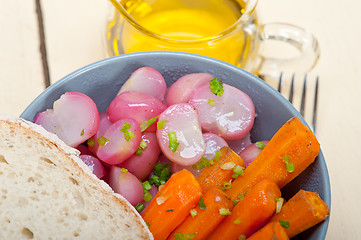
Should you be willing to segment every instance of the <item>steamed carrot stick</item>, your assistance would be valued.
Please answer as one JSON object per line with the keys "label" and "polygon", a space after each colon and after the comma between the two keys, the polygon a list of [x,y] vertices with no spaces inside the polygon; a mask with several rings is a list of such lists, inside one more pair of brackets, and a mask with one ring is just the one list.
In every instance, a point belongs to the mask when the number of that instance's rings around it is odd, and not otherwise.
{"label": "steamed carrot stick", "polygon": [[279,222],[270,222],[259,230],[250,236],[247,240],[289,240],[289,238],[285,230],[280,224]]}
{"label": "steamed carrot stick", "polygon": [[187,216],[192,208],[194,208],[200,199],[202,192],[201,187],[192,173],[184,169],[174,174],[170,178],[159,190],[148,206],[142,214],[143,219],[148,223],[149,229],[153,235],[155,240],[165,240],[169,235]]}
{"label": "steamed carrot stick", "polygon": [[300,233],[324,220],[329,214],[329,210],[327,204],[321,199],[317,193],[301,190],[293,196],[281,209],[281,211],[273,216],[270,221],[275,222],[283,221],[287,223],[286,232],[290,238]]}
{"label": "steamed carrot stick", "polygon": [[223,191],[218,188],[210,188],[203,196],[204,205],[198,206],[192,210],[193,215],[190,214],[173,232],[168,238],[168,240],[175,240],[174,234],[193,234],[194,236],[191,240],[198,240],[205,239],[226,216],[227,213],[230,213],[234,205],[230,199]]}
{"label": "steamed carrot stick", "polygon": [[320,146],[314,134],[298,118],[294,117],[285,123],[276,133],[257,157],[255,160],[251,162],[245,170],[243,175],[238,177],[232,184],[232,187],[225,192],[233,199],[237,199],[237,194],[243,194],[247,189],[251,188],[254,184],[263,179],[272,179],[281,188],[297,176],[309,166],[314,160],[318,154]]}
{"label": "steamed carrot stick", "polygon": [[221,155],[219,159],[215,163],[210,165],[209,167],[205,167],[197,178],[197,180],[200,184],[203,191],[204,192],[213,187],[221,187],[225,183],[232,179],[233,172],[233,168],[227,169],[227,164],[231,166],[233,165],[237,166],[245,167],[245,164],[241,157],[228,147],[221,147]]}
{"label": "steamed carrot stick", "polygon": [[270,180],[266,179],[256,184],[248,191],[244,197],[232,210],[231,215],[228,215],[207,238],[209,240],[220,240],[218,239],[237,240],[242,235],[248,237],[266,224],[274,213],[275,212],[277,203],[276,198],[280,198],[281,193],[276,183]]}

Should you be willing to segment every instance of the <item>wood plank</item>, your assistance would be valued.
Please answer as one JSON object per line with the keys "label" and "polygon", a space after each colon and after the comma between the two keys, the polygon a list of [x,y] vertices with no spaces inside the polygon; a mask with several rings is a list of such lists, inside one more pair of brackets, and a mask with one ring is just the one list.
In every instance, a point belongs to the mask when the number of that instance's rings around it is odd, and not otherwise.
{"label": "wood plank", "polygon": [[1,51],[0,58],[0,113],[15,116],[19,116],[29,103],[44,90],[43,81],[43,74],[39,49],[38,26],[34,1],[13,0],[15,1],[2,1],[0,11],[0,27],[2,36],[0,39],[0,47]]}

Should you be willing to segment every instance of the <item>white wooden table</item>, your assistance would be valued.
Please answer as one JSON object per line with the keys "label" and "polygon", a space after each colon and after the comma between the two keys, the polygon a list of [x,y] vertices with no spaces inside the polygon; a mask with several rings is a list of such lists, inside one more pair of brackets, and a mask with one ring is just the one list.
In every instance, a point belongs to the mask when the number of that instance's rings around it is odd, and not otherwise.
{"label": "white wooden table", "polygon": [[[326,239],[361,239],[360,215],[361,183],[359,179],[361,170],[361,158],[359,138],[361,134],[361,49],[360,45],[361,29],[359,25],[361,21],[361,2],[350,0],[341,1],[307,0],[259,0],[258,13],[263,22],[288,22],[309,30],[318,38],[321,48],[321,57],[312,74],[320,76],[319,112],[318,117],[318,137],[324,153],[330,176],[332,192],[332,203],[330,223]],[[1,0],[0,5],[0,113],[18,116],[33,99],[44,90],[44,74],[41,56],[35,0]],[[110,6],[107,0],[40,0],[43,14],[49,75],[51,84],[80,67],[105,58],[104,42],[103,44],[105,20]]]}

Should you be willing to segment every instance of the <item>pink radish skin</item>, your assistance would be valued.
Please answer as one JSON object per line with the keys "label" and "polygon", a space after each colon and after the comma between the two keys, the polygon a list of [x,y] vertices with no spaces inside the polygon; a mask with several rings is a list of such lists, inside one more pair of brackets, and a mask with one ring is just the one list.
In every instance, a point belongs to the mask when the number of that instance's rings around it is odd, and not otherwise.
{"label": "pink radish skin", "polygon": [[[156,133],[157,135],[158,142],[164,155],[171,161],[183,166],[189,166],[198,162],[205,152],[206,147],[203,138],[196,110],[189,104],[185,103],[181,103],[172,105],[159,115],[159,121],[167,121],[162,128],[158,128]],[[175,133],[179,144],[174,153],[169,147],[169,138],[168,133],[172,132]]]}
{"label": "pink radish skin", "polygon": [[99,125],[99,113],[93,100],[86,95],[78,92],[66,92],[53,104],[53,108],[40,113],[35,118],[33,122],[40,125],[50,132],[54,133],[68,145],[75,148],[80,144],[95,134]]}
{"label": "pink radish skin", "polygon": [[248,146],[252,144],[250,137],[250,133],[249,132],[246,136],[240,139],[231,140],[227,140],[227,142],[230,148],[238,154]]}
{"label": "pink radish skin", "polygon": [[93,146],[88,146],[91,152],[96,153],[99,147],[98,138],[102,136],[105,132],[112,124],[112,123],[106,113],[100,113],[99,118],[100,116],[99,126],[97,131],[95,135],[92,137],[94,144]]}
{"label": "pink radish skin", "polygon": [[81,144],[77,147],[77,151],[78,150],[80,151],[80,155],[89,155],[94,156],[94,154],[90,151],[88,147],[82,144]]}
{"label": "pink radish skin", "polygon": [[[115,98],[110,104],[106,111],[111,121],[115,122],[121,119],[130,118],[136,119],[138,123],[141,124],[150,119],[158,115],[166,109],[166,105],[156,98],[152,96],[140,92],[132,91],[124,92],[117,96]],[[155,132],[156,128],[156,122],[146,130],[150,132]]]}
{"label": "pink radish skin", "polygon": [[144,93],[152,96],[156,98],[161,101],[163,101],[166,93],[167,87],[164,79],[160,72],[159,72],[153,68],[149,67],[141,67],[132,73],[128,80],[125,82],[118,93],[119,94],[128,91],[136,91]]}
{"label": "pink radish skin", "polygon": [[[112,165],[116,165],[121,163],[133,155],[138,148],[141,140],[141,133],[139,125],[134,119],[125,119],[117,121],[113,124],[107,129],[103,135],[103,137],[109,140],[105,145],[100,145],[97,151],[98,158],[108,164]],[[131,128],[127,130],[134,132],[134,137],[126,141],[124,134],[121,130],[125,125],[125,123],[130,124]]]}
{"label": "pink radish skin", "polygon": [[[223,93],[222,97],[214,95],[206,84],[195,90],[190,97],[189,103],[195,107],[198,111],[200,121],[203,131],[215,133],[227,140],[238,139],[244,137],[251,129],[253,125],[255,116],[255,111],[253,103],[248,95],[236,88],[226,84],[223,84],[224,93]],[[214,101],[210,105],[209,100]]]}
{"label": "pink radish skin", "polygon": [[[262,150],[257,145],[257,143],[253,143],[245,148],[244,150],[239,153],[240,157],[242,158],[246,165],[247,166],[257,157]],[[268,141],[261,141],[265,146],[267,145]]]}
{"label": "pink radish skin", "polygon": [[161,150],[158,143],[157,138],[155,133],[144,132],[142,136],[142,140],[147,144],[146,149],[142,150],[140,155],[134,154],[128,159],[119,165],[118,166],[126,169],[140,179],[145,179],[152,171],[158,159]]}
{"label": "pink radish skin", "polygon": [[168,106],[178,103],[187,103],[194,89],[196,89],[201,86],[204,85],[209,85],[210,80],[213,79],[213,76],[207,73],[192,73],[181,77],[168,88],[167,96],[167,100],[166,101]]}
{"label": "pink radish skin", "polygon": [[[206,150],[204,156],[206,159],[211,160],[215,155],[216,151],[220,150],[223,146],[228,146],[227,142],[222,138],[215,134],[211,133],[204,133],[203,136],[206,146]],[[199,176],[203,169],[198,169],[192,166],[182,166],[178,164],[174,163],[172,163],[172,172],[174,173],[179,171],[183,169],[186,169],[193,173],[194,176],[197,177]]]}
{"label": "pink radish skin", "polygon": [[100,179],[104,177],[106,173],[106,171],[104,167],[100,161],[99,160],[99,159],[93,156],[89,155],[79,155],[80,159],[87,165],[96,176]]}
{"label": "pink radish skin", "polygon": [[125,198],[134,206],[136,205],[143,200],[144,192],[142,184],[140,182],[137,177],[132,174],[124,169],[120,168],[116,166],[112,166],[110,170],[108,184],[109,182],[109,186],[113,189],[113,191],[121,195]]}

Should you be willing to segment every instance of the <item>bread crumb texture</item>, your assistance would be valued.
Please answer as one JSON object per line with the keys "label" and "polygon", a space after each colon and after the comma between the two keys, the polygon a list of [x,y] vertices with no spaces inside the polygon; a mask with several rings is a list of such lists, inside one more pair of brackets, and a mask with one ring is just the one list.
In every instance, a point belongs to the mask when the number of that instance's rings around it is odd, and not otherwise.
{"label": "bread crumb texture", "polygon": [[127,201],[113,193],[107,185],[95,177],[79,159],[63,150],[56,141],[50,140],[31,128],[31,122],[29,128],[18,122],[0,120],[0,239],[153,239],[147,227],[141,217]]}

